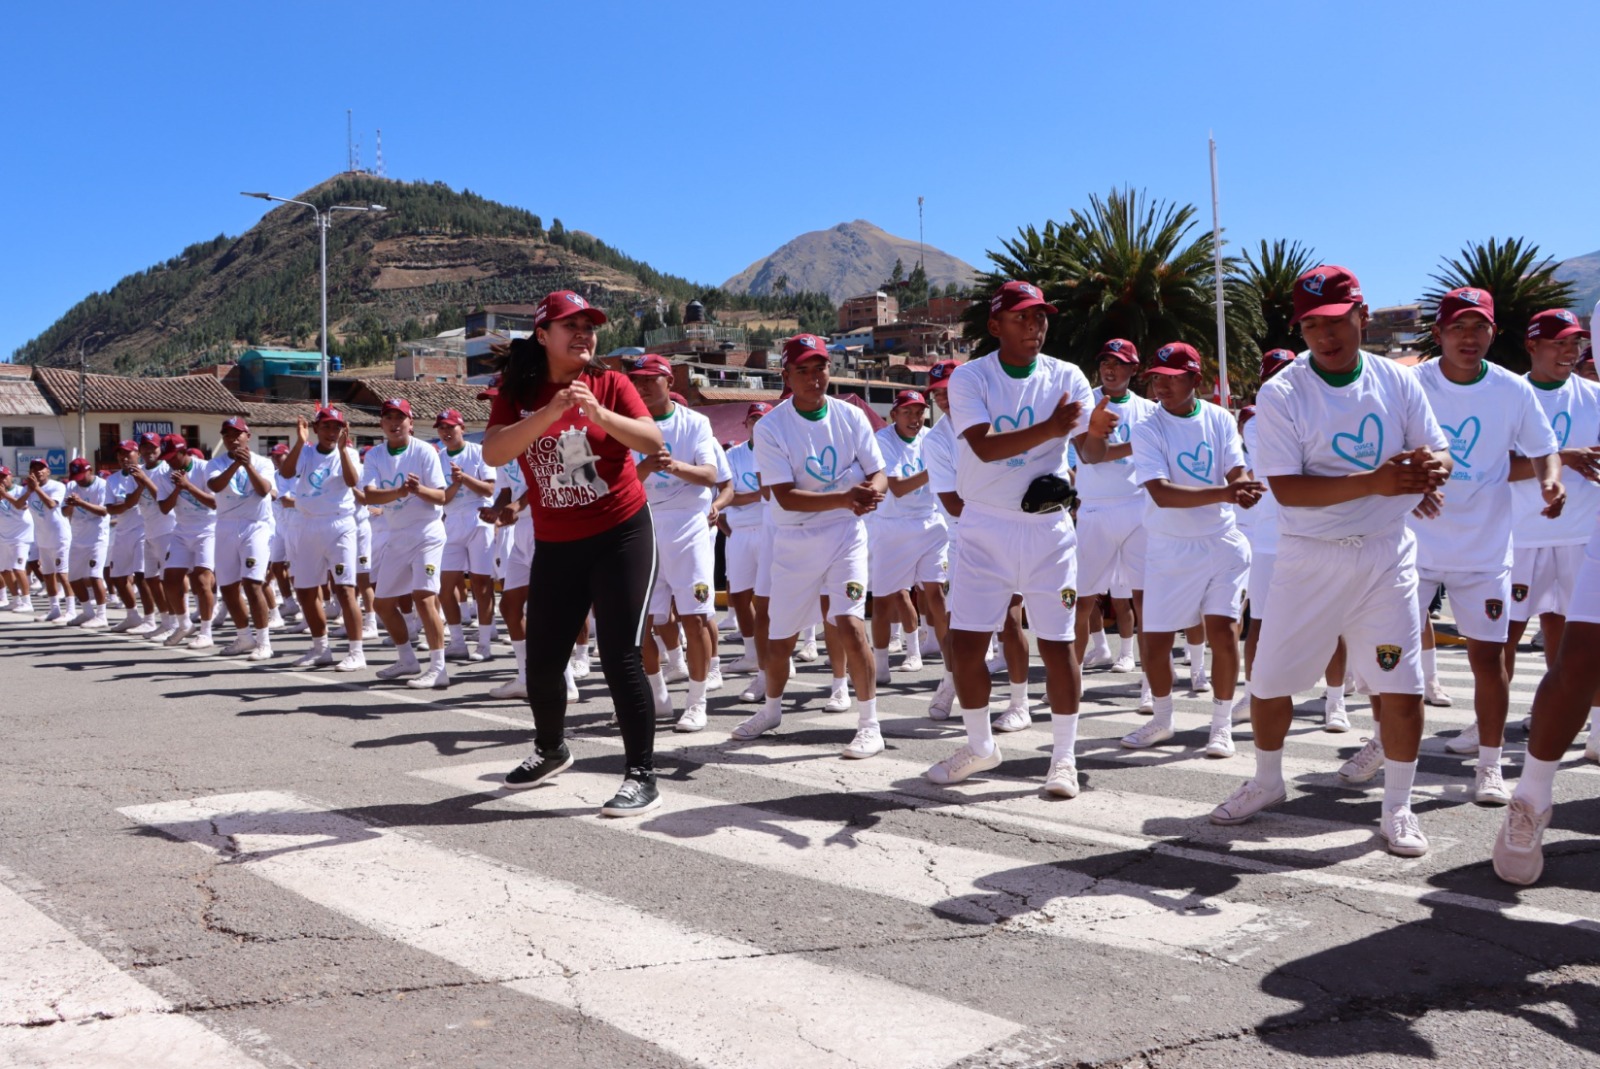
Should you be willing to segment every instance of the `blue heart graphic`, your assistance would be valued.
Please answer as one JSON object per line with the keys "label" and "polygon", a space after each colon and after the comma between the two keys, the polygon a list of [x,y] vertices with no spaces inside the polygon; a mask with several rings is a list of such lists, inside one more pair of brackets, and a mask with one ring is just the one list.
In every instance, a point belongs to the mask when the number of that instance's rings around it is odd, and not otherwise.
{"label": "blue heart graphic", "polygon": [[330,469],[325,467],[314,470],[308,474],[308,480],[315,492],[320,494],[323,484],[327,479]]}
{"label": "blue heart graphic", "polygon": [[744,472],[741,476],[741,483],[747,492],[753,492],[760,489],[760,483],[759,476],[754,472]]}
{"label": "blue heart graphic", "polygon": [[820,455],[807,457],[805,464],[805,469],[814,479],[831,485],[837,479],[837,452],[834,446],[830,445],[822,450]]}
{"label": "blue heart graphic", "polygon": [[1177,463],[1180,469],[1192,477],[1202,482],[1210,483],[1214,457],[1210,443],[1202,440],[1192,452],[1179,453]]}
{"label": "blue heart graphic", "polygon": [[387,480],[380,478],[377,480],[377,484],[380,489],[391,489],[400,486],[405,480],[405,476],[397,472],[392,478]]}
{"label": "blue heart graphic", "polygon": [[1449,441],[1449,450],[1453,458],[1462,468],[1470,468],[1469,458],[1481,433],[1481,424],[1477,416],[1469,416],[1454,428],[1441,423],[1441,427],[1445,432]]}
{"label": "blue heart graphic", "polygon": [[249,480],[245,471],[242,469],[235,473],[230,483],[231,488],[236,495],[241,496],[245,496],[249,491]]}
{"label": "blue heart graphic", "polygon": [[924,470],[924,463],[919,459],[914,462],[910,462],[902,463],[899,468],[900,477],[907,478],[914,476]]}
{"label": "blue heart graphic", "polygon": [[[1341,432],[1334,435],[1332,446],[1335,453],[1349,462],[1365,470],[1375,470],[1381,456],[1383,447],[1383,424],[1376,414],[1370,413],[1363,418],[1355,435]],[[1373,441],[1369,441],[1369,426]]]}
{"label": "blue heart graphic", "polygon": [[1035,421],[1034,413],[1031,406],[1024,406],[1015,417],[1003,414],[995,418],[992,426],[996,432],[1014,431],[1023,427],[1031,427]]}
{"label": "blue heart graphic", "polygon": [[1552,428],[1558,440],[1559,448],[1566,449],[1570,435],[1572,422],[1569,412],[1559,412],[1552,418]]}

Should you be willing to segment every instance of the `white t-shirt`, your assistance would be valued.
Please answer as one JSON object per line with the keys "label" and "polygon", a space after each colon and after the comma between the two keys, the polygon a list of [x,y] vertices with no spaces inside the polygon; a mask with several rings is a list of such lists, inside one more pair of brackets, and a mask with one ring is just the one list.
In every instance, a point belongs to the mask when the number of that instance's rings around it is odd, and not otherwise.
{"label": "white t-shirt", "polygon": [[[741,494],[759,491],[761,485],[753,439],[734,448],[726,454],[735,493]],[[722,512],[730,528],[735,530],[759,527],[767,523],[767,502],[760,498],[753,504],[742,506],[731,506]]]}
{"label": "white t-shirt", "polygon": [[[417,439],[411,438],[404,449],[397,454],[391,452],[386,443],[380,443],[368,452],[365,462],[362,485],[366,489],[392,490],[404,484],[409,475],[416,474],[422,487],[443,490],[448,484],[443,471],[441,452]],[[435,523],[441,523],[445,509],[412,494],[382,505],[384,522],[391,540],[419,534]],[[474,522],[482,522],[474,515]]]}
{"label": "white t-shirt", "polygon": [[[70,520],[73,543],[80,544],[97,540],[109,534],[110,517],[93,513],[81,508],[74,508]],[[86,486],[73,482],[65,488],[68,496],[104,508],[110,496],[108,482],[97,474]]]}
{"label": "white t-shirt", "polygon": [[[904,441],[892,423],[875,434],[886,473],[890,478],[910,478],[926,470],[924,450],[931,431],[923,428],[911,442]],[[886,492],[885,497],[873,514],[877,521],[911,520],[925,521],[936,512],[936,497],[929,484],[925,484],[917,489],[897,498],[891,490]]]}
{"label": "white t-shirt", "polygon": [[[160,538],[171,532],[175,525],[175,517],[169,513],[162,513],[156,495],[146,490],[137,501],[135,509],[143,520],[147,538],[153,537]],[[158,461],[154,466],[144,466],[145,475],[156,485],[158,491],[163,484],[161,479],[169,469],[164,461]]]}
{"label": "white t-shirt", "polygon": [[[495,496],[497,500],[502,490],[510,490],[511,502],[525,502],[527,491],[526,482],[519,461],[514,461],[495,469]],[[514,537],[523,539],[525,545],[532,545],[534,537],[532,515],[533,509],[525,504],[518,514],[513,529]]]}
{"label": "white t-shirt", "polygon": [[[827,398],[821,418],[814,419],[801,415],[789,400],[778,405],[755,426],[757,466],[764,487],[792,484],[796,490],[822,493],[842,491],[883,470],[884,464],[869,421],[852,403],[836,398]],[[768,514],[770,522],[778,526],[819,527],[855,521],[858,517],[849,509],[832,509],[821,512],[790,512],[773,500]]]}
{"label": "white t-shirt", "polygon": [[[141,511],[136,504],[134,508],[126,510],[114,517],[115,533],[119,540],[141,539],[145,537],[145,522]],[[107,479],[108,489],[107,504],[121,505],[136,491],[142,489],[132,476],[119,471],[111,474]]]}
{"label": "white t-shirt", "polygon": [[[1514,548],[1525,548],[1586,544],[1600,512],[1600,486],[1590,482],[1571,469],[1562,468],[1562,481],[1568,495],[1562,514],[1553,520],[1539,515],[1544,506],[1536,480],[1520,480],[1512,483]],[[1536,399],[1549,422],[1560,449],[1592,447],[1600,443],[1600,385],[1573,375],[1563,384],[1550,390],[1531,382]]]}
{"label": "white t-shirt", "polygon": [[1069,440],[1087,428],[1093,404],[1093,392],[1085,376],[1075,365],[1041,354],[1029,375],[1015,379],[1005,370],[997,353],[960,365],[949,382],[952,428],[957,435],[983,424],[1001,433],[1029,426],[1053,412],[1063,395],[1081,405],[1081,412],[1066,436],[1049,440],[1024,453],[992,464],[980,461],[970,449],[957,453],[957,489],[963,501],[1020,513],[1022,500],[1033,480],[1047,474],[1067,475]]}
{"label": "white t-shirt", "polygon": [[[52,478],[37,489],[29,497],[27,504],[33,515],[36,540],[42,545],[57,546],[70,537],[70,523],[62,513],[60,507],[66,497],[66,487],[61,481]],[[56,502],[56,508],[48,510],[40,499],[41,494]]]}
{"label": "white t-shirt", "polygon": [[14,480],[12,490],[0,492],[0,541],[13,542],[32,542],[34,527],[32,514],[26,504],[17,505],[14,500],[20,493]]}
{"label": "white t-shirt", "polygon": [[[1235,520],[1240,530],[1245,534],[1254,554],[1276,554],[1279,540],[1279,518],[1277,501],[1268,487],[1254,507],[1236,511]],[[1258,427],[1255,418],[1245,423],[1241,436],[1246,456],[1246,463],[1260,481],[1260,473],[1256,468],[1258,453]]]}
{"label": "white t-shirt", "polygon": [[[242,465],[221,490],[215,492],[217,522],[244,525],[270,521],[272,517],[272,505],[269,497],[260,494]],[[258,473],[270,488],[274,486],[277,475],[269,458],[251,453],[248,461],[249,467]],[[207,484],[214,478],[228,471],[233,464],[232,457],[225,455],[211,459],[200,480]]]}
{"label": "white t-shirt", "polygon": [[1445,378],[1440,359],[1420,365],[1414,372],[1446,437],[1454,464],[1450,480],[1444,485],[1441,515],[1434,519],[1407,519],[1418,539],[1418,567],[1435,572],[1490,572],[1511,565],[1513,509],[1509,473],[1510,452],[1540,457],[1558,451],[1557,439],[1528,381],[1494,364],[1485,363],[1484,377],[1471,384],[1456,384]]}
{"label": "white t-shirt", "polygon": [[284,498],[294,499],[297,483],[292,474],[286,476],[275,470],[273,474],[273,484],[276,492],[271,504],[274,521],[279,531],[284,532],[293,531],[298,520],[298,509],[285,506]]}
{"label": "white t-shirt", "polygon": [[[719,449],[709,419],[683,405],[674,403],[669,414],[654,421],[667,451],[674,459],[696,466],[711,466],[719,469]],[[689,482],[659,469],[642,479],[652,510],[695,510],[708,513],[716,493],[714,489]],[[644,460],[644,455],[636,452],[634,456],[636,464]]]}
{"label": "white t-shirt", "polygon": [[[1226,485],[1228,472],[1245,464],[1241,442],[1232,415],[1218,405],[1199,400],[1193,416],[1175,416],[1160,406],[1141,423],[1132,443],[1134,466],[1140,485],[1159,479],[1184,487],[1217,487]],[[1234,527],[1234,510],[1231,504],[1219,503],[1190,508],[1163,508],[1150,499],[1145,506],[1145,527],[1152,533],[1185,538],[1216,536]]]}
{"label": "white t-shirt", "polygon": [[[1286,475],[1345,476],[1374,470],[1393,455],[1424,447],[1437,452],[1448,445],[1415,374],[1383,357],[1362,351],[1356,380],[1345,386],[1331,386],[1321,378],[1306,352],[1262,386],[1256,400],[1259,450],[1254,471],[1263,480]],[[1421,496],[1389,497],[1370,495],[1327,507],[1292,507],[1279,502],[1280,533],[1326,540],[1374,535],[1393,531],[1419,502]]]}
{"label": "white t-shirt", "polygon": [[[1120,501],[1137,497],[1143,492],[1131,456],[1098,463],[1087,463],[1079,456],[1077,460],[1076,489],[1085,504]],[[1130,390],[1125,400],[1108,402],[1107,410],[1119,416],[1120,422],[1106,441],[1109,446],[1132,442],[1134,431],[1160,407],[1153,401],[1135,394]],[[1104,393],[1103,388],[1093,390],[1093,404],[1097,406]]]}
{"label": "white t-shirt", "polygon": [[[356,504],[352,488],[346,484],[337,445],[327,453],[321,453],[315,444],[307,443],[300,451],[297,468],[296,508],[304,521],[325,521],[354,516]],[[359,486],[362,482],[362,463],[358,454],[349,450]]]}
{"label": "white t-shirt", "polygon": [[[215,526],[216,511],[200,503],[188,490],[180,493],[168,515],[174,520],[174,532],[185,535],[197,534]],[[164,501],[174,490],[173,468],[165,465],[162,470],[151,478],[157,488],[158,497]],[[185,473],[190,483],[204,489],[206,465],[192,457]]]}
{"label": "white t-shirt", "polygon": [[[484,462],[480,443],[465,442],[459,452],[452,454],[439,445],[437,458],[447,484],[451,481],[450,464],[456,464],[467,475],[478,480],[493,483],[495,470]],[[444,507],[445,522],[450,529],[470,528],[482,522],[478,512],[491,505],[491,498],[475,493],[464,484]],[[381,442],[373,451],[385,449]],[[368,452],[369,461],[375,452]]]}

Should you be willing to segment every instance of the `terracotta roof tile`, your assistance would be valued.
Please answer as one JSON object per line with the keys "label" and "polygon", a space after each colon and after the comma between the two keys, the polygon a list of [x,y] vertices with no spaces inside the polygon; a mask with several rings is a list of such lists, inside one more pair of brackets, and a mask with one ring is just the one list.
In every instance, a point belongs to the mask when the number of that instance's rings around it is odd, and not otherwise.
{"label": "terracotta roof tile", "polygon": [[[298,417],[304,416],[309,422],[319,405],[314,401],[294,402],[244,400],[240,402],[247,421],[252,427],[268,427],[272,428],[293,427]],[[351,407],[336,405],[344,412],[352,427],[379,427],[380,422],[378,414]]]}
{"label": "terracotta roof tile", "polygon": [[0,415],[9,416],[49,416],[54,414],[54,410],[36,384],[31,381],[0,378]]}
{"label": "terracotta roof tile", "polygon": [[[91,373],[84,377],[89,411],[134,413],[163,412],[227,415],[242,414],[244,407],[217,379],[203,376],[184,376],[172,378],[137,378]],[[35,367],[34,382],[57,411],[76,413],[79,393],[79,372],[70,369]]]}
{"label": "terracotta roof tile", "polygon": [[443,410],[453,408],[459,411],[468,425],[487,423],[490,413],[490,402],[476,399],[483,387],[474,385],[364,378],[357,381],[349,396],[351,405],[367,407],[375,411],[388,398],[402,398],[412,405],[416,426],[431,428],[434,416]]}

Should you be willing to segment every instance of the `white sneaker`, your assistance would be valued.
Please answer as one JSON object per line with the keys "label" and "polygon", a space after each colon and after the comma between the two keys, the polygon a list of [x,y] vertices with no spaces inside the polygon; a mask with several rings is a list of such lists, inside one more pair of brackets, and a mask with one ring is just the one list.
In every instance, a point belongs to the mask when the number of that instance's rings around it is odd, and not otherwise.
{"label": "white sneaker", "polygon": [[449,685],[448,670],[444,667],[435,667],[430,664],[425,667],[421,674],[407,681],[406,686],[413,689],[446,689]]}
{"label": "white sneaker", "polygon": [[736,614],[730,610],[724,614],[719,622],[718,627],[719,633],[738,632],[738,623]]}
{"label": "white sneaker", "polygon": [[886,648],[887,652],[893,654],[903,652],[904,645],[902,636],[892,636]]}
{"label": "white sneaker", "polygon": [[1209,740],[1204,751],[1206,756],[1212,758],[1229,758],[1235,756],[1236,750],[1232,737],[1231,724],[1211,728]]}
{"label": "white sneaker", "polygon": [[706,694],[721,692],[725,685],[725,681],[723,673],[719,671],[708,671],[707,677],[705,683]]}
{"label": "white sneaker", "polygon": [[979,757],[967,743],[948,757],[932,765],[924,774],[927,779],[935,784],[948,785],[960,782],[976,774],[998,767],[1002,760],[1001,750],[994,744],[989,755]]}
{"label": "white sneaker", "polygon": [[1540,878],[1543,868],[1542,837],[1553,815],[1553,807],[1545,809],[1542,813],[1536,813],[1531,803],[1521,798],[1513,797],[1495,842],[1492,855],[1494,872],[1504,881],[1520,885],[1531,885]]}
{"label": "white sneaker", "polygon": [[520,699],[525,700],[527,696],[526,683],[514,678],[493,688],[488,692],[488,696],[497,700],[511,700]]}
{"label": "white sneaker", "polygon": [[280,630],[286,627],[287,624],[279,608],[273,608],[270,613],[267,625],[268,630]]}
{"label": "white sneaker", "polygon": [[220,652],[225,656],[235,656],[247,653],[254,649],[256,645],[255,640],[244,634],[240,634]]}
{"label": "white sneaker", "polygon": [[876,666],[875,673],[875,682],[879,687],[891,684],[891,669],[887,661],[883,661]]}
{"label": "white sneaker", "polygon": [[1119,740],[1122,747],[1132,749],[1141,749],[1154,746],[1174,738],[1174,729],[1169,725],[1165,725],[1153,720]]}
{"label": "white sneaker", "polygon": [[65,626],[76,627],[81,627],[95,617],[92,608],[86,608],[65,622]]}
{"label": "white sneaker", "polygon": [[1044,786],[1045,792],[1055,797],[1074,798],[1081,792],[1074,758],[1061,758],[1052,761]]}
{"label": "white sneaker", "polygon": [[907,655],[898,666],[892,670],[904,672],[914,672],[921,671],[924,666],[923,660],[920,654],[914,655]]}
{"label": "white sneaker", "polygon": [[592,671],[590,658],[586,654],[581,656],[573,656],[569,660],[574,678],[580,680],[588,677]]}
{"label": "white sneaker", "polygon": [[491,644],[487,643],[481,643],[476,646],[475,650],[476,656],[472,659],[477,662],[490,661],[494,659],[495,655]]}
{"label": "white sneaker", "polygon": [[758,672],[751,680],[744,690],[739,695],[739,700],[744,702],[765,701],[765,682],[764,673]]}
{"label": "white sneaker", "polygon": [[848,759],[865,759],[884,751],[884,744],[880,730],[876,725],[860,727],[852,739],[841,752],[841,756]]}
{"label": "white sneaker", "polygon": [[1141,682],[1141,694],[1137,712],[1142,715],[1153,715],[1154,711],[1153,704],[1153,695],[1147,678]]}
{"label": "white sneaker", "polygon": [[699,732],[705,728],[707,721],[707,707],[705,701],[700,701],[688,705],[682,715],[674,725],[674,731],[685,733]]}
{"label": "white sneaker", "polygon": [[1475,776],[1474,801],[1481,805],[1505,805],[1510,802],[1511,794],[1504,781],[1500,765],[1481,766],[1476,769]]}
{"label": "white sneaker", "polygon": [[160,619],[153,617],[147,617],[139,624],[129,629],[127,633],[131,636],[145,638],[152,636],[161,628]]}
{"label": "white sneaker", "polygon": [[1085,656],[1081,666],[1084,670],[1112,665],[1114,661],[1109,644],[1103,642],[1097,645],[1091,641],[1089,648],[1085,652]]}
{"label": "white sneaker", "polygon": [[258,644],[251,650],[246,659],[253,662],[263,662],[273,659],[274,652],[271,646],[264,642]]}
{"label": "white sneaker", "polygon": [[674,720],[677,716],[671,697],[669,693],[664,691],[659,695],[652,693],[655,720]]}
{"label": "white sneaker", "polygon": [[1344,733],[1349,731],[1351,726],[1347,709],[1341,701],[1337,703],[1331,702],[1325,702],[1323,730],[1328,733]]}
{"label": "white sneaker", "polygon": [[581,696],[575,680],[566,680],[566,700],[570,703],[579,701]]}
{"label": "white sneaker", "polygon": [[163,644],[169,648],[176,648],[184,645],[192,633],[190,628],[181,625],[169,633]]}
{"label": "white sneaker", "polygon": [[131,631],[142,623],[142,617],[132,614],[126,616],[117,624],[108,628],[108,633],[126,633]]}
{"label": "white sneaker", "polygon": [[1338,771],[1339,777],[1347,783],[1358,784],[1369,782],[1383,769],[1384,754],[1380,738],[1363,739],[1364,745],[1358,753],[1344,763]]}
{"label": "white sneaker", "polygon": [[1243,696],[1239,697],[1233,705],[1230,718],[1233,725],[1249,723],[1251,718],[1251,698],[1247,691]]}
{"label": "white sneaker", "polygon": [[1429,848],[1429,843],[1409,805],[1404,805],[1385,812],[1380,823],[1379,835],[1387,841],[1389,852],[1402,857],[1419,857],[1425,855]]}
{"label": "white sneaker", "polygon": [[215,644],[213,638],[210,634],[202,633],[196,633],[184,644],[186,649],[195,650],[204,650],[214,648]]}
{"label": "white sneaker", "polygon": [[302,617],[292,626],[286,629],[286,634],[293,635],[304,634],[309,632],[310,628],[309,622]]}
{"label": "white sneaker", "polygon": [[1211,690],[1207,671],[1202,660],[1202,662],[1191,665],[1189,692],[1205,692]]}
{"label": "white sneaker", "polygon": [[1007,667],[1003,649],[997,648],[996,653],[991,657],[986,660],[986,667],[988,674],[993,675],[1005,671]]}
{"label": "white sneaker", "polygon": [[445,657],[447,661],[462,661],[475,662],[483,660],[482,655],[465,643],[465,642],[447,644],[445,651]]}
{"label": "white sneaker", "polygon": [[1026,707],[1018,706],[1010,706],[991,722],[992,731],[1002,733],[1015,732],[1028,729],[1032,723],[1030,710]]}
{"label": "white sneaker", "polygon": [[1347,697],[1354,694],[1357,689],[1356,679],[1352,673],[1347,673],[1343,682],[1343,689],[1344,693]]}
{"label": "white sneaker", "polygon": [[362,653],[350,652],[335,665],[335,670],[341,672],[353,672],[363,670],[368,666],[363,651]]}
{"label": "white sneaker", "polygon": [[383,633],[375,624],[373,626],[364,628],[362,632],[361,638],[363,642],[378,641]]}
{"label": "white sneaker", "polygon": [[108,629],[110,625],[106,617],[102,615],[95,614],[79,625],[80,629],[91,630],[95,630]]}
{"label": "white sneaker", "polygon": [[732,738],[740,740],[752,740],[767,732],[781,725],[781,713],[771,713],[763,709],[737,725],[731,732]]}
{"label": "white sneaker", "polygon": [[324,648],[320,650],[313,649],[300,657],[293,663],[292,667],[297,668],[323,667],[335,664],[336,660],[331,649]]}
{"label": "white sneaker", "polygon": [[44,622],[53,622],[61,619],[64,614],[64,610],[59,603],[53,604],[43,618]]}
{"label": "white sneaker", "polygon": [[1584,758],[1591,762],[1600,763],[1600,738],[1597,738],[1597,733],[1591,732],[1586,742],[1584,753]]}
{"label": "white sneaker", "polygon": [[951,678],[942,679],[930,703],[929,712],[930,718],[936,720],[944,720],[950,717],[955,699],[955,689]]}
{"label": "white sneaker", "polygon": [[1437,707],[1453,707],[1453,698],[1436,678],[1426,684],[1424,698],[1425,704]]}
{"label": "white sneaker", "polygon": [[152,643],[163,645],[174,634],[175,629],[170,627],[163,622],[158,622],[155,628],[142,636]]}
{"label": "white sneaker", "polygon": [[1110,665],[1111,673],[1130,674],[1136,670],[1136,659],[1133,653],[1129,651],[1116,658]]}
{"label": "white sneaker", "polygon": [[667,662],[662,669],[664,679],[667,683],[686,682],[689,678],[689,673],[686,664],[682,662],[675,663]]}
{"label": "white sneaker", "polygon": [[759,671],[759,664],[753,656],[747,657],[742,656],[730,664],[723,665],[723,675],[748,675]]}
{"label": "white sneaker", "polygon": [[406,663],[397,662],[377,670],[376,677],[381,680],[390,680],[420,674],[421,666],[418,662]]}
{"label": "white sneaker", "polygon": [[1228,826],[1243,824],[1261,812],[1286,801],[1286,790],[1280,788],[1275,791],[1264,789],[1253,779],[1243,784],[1210,814],[1210,822],[1217,825]]}
{"label": "white sneaker", "polygon": [[1444,749],[1453,754],[1474,754],[1478,751],[1480,744],[1480,738],[1478,726],[1474,723],[1458,733],[1456,737],[1446,741]]}
{"label": "white sneaker", "polygon": [[853,698],[850,691],[847,687],[841,691],[830,694],[823,707],[825,712],[834,713],[848,712],[853,706]]}

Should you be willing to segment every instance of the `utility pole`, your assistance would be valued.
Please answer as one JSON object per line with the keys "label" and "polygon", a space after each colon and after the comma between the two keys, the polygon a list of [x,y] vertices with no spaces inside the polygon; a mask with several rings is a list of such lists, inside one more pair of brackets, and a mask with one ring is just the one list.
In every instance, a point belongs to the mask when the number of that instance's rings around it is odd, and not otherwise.
{"label": "utility pole", "polygon": [[104,336],[104,331],[96,331],[80,338],[78,344],[79,380],[78,415],[78,444],[77,457],[86,457],[86,410],[87,406],[86,393],[87,360],[85,346],[89,339]]}

